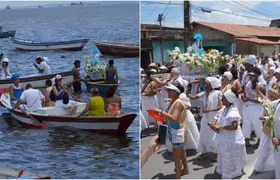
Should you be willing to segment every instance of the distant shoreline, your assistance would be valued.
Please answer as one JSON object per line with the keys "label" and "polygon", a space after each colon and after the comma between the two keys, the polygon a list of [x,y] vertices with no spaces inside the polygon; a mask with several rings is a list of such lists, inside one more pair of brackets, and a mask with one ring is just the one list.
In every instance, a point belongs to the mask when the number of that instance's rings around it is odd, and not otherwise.
{"label": "distant shoreline", "polygon": [[[85,1],[84,4],[79,4],[79,2],[74,2],[77,4],[72,4],[71,6],[71,3],[67,2],[67,4],[62,2],[61,3],[53,4],[42,4],[26,6],[22,5],[23,6],[16,6],[10,5],[7,3],[6,5],[0,6],[0,11],[9,11],[15,9],[34,9],[47,8],[64,7],[75,7],[84,6],[91,5],[89,6],[106,5],[123,4],[129,4],[140,3],[137,1],[110,1],[104,1],[106,2],[98,1],[95,2],[91,1]],[[8,6],[12,7],[10,8],[12,9],[4,9]],[[0,2],[1,4],[1,0]]]}

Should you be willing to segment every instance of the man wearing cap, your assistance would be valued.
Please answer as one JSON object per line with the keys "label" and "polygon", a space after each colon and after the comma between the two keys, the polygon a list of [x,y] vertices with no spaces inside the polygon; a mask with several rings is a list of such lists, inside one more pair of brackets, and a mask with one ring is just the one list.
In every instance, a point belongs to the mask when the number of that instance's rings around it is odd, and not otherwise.
{"label": "man wearing cap", "polygon": [[12,75],[11,74],[9,70],[9,59],[8,58],[4,58],[2,61],[2,72],[1,79],[6,79],[11,78]]}
{"label": "man wearing cap", "polygon": [[[245,68],[246,70],[243,75],[242,79],[241,84],[243,86],[243,90],[244,89],[246,85],[249,81],[249,78],[248,73],[252,68],[256,66],[256,56],[254,55],[250,55],[247,61],[246,60]],[[259,75],[258,79],[260,84],[261,84],[265,85],[266,83],[266,82],[263,77],[262,75]]]}
{"label": "man wearing cap", "polygon": [[47,74],[51,74],[50,66],[44,61],[42,57],[37,57],[36,60],[37,61],[33,64],[36,69],[37,69],[39,74],[45,75]]}
{"label": "man wearing cap", "polygon": [[27,109],[29,111],[35,111],[39,108],[42,108],[42,104],[45,104],[45,98],[41,91],[37,89],[33,89],[31,84],[27,84],[26,86],[26,90],[24,91],[23,92],[16,104],[14,108],[18,107],[18,105],[24,102],[25,102],[25,104],[20,106],[21,109]]}

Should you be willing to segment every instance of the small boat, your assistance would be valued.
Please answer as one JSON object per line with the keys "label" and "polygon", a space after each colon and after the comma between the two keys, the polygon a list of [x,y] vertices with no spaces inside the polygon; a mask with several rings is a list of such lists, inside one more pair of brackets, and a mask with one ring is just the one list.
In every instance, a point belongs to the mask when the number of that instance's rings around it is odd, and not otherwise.
{"label": "small boat", "polygon": [[51,179],[51,176],[49,174],[37,173],[31,172],[27,170],[20,169],[3,166],[0,166],[0,179]]}
{"label": "small boat", "polygon": [[81,113],[84,109],[87,103],[78,103],[76,114],[72,116],[67,115],[68,111],[63,107],[55,107],[57,106],[39,108],[36,112],[25,112],[21,110],[17,109],[12,109],[10,101],[10,96],[8,92],[6,92],[1,95],[1,102],[8,110],[13,118],[18,121],[21,126],[25,128],[31,128],[36,129],[41,128],[41,125],[32,118],[34,118],[38,121],[44,125],[48,126],[49,128],[54,127],[70,127],[78,129],[83,130],[89,131],[97,133],[114,134],[118,134],[120,135],[125,134],[126,131],[135,119],[137,115],[135,114],[121,112],[119,116],[98,116],[94,117],[86,116],[77,117],[77,115]]}
{"label": "small boat", "polygon": [[90,39],[84,39],[67,41],[53,42],[38,42],[23,40],[12,38],[11,39],[14,45],[17,50],[34,51],[56,50],[61,50],[78,51],[82,50],[89,40]]}
{"label": "small boat", "polygon": [[94,41],[96,46],[103,55],[110,55],[124,57],[139,57],[139,45],[137,44],[127,44],[111,42],[102,42]]}
{"label": "small boat", "polygon": [[[32,76],[24,77],[20,77],[20,83],[24,88],[29,82],[33,87],[34,88],[40,88],[45,87],[45,81],[48,79],[50,79],[54,78],[57,74],[60,74],[63,78],[63,82],[66,83],[72,81],[73,79],[72,71],[66,71],[68,72],[56,73],[45,75],[39,75],[37,74]],[[11,79],[0,79],[0,89],[7,88],[13,83]]]}
{"label": "small boat", "polygon": [[98,89],[100,94],[104,95],[105,94],[107,89],[112,86],[116,91],[118,87],[118,86],[120,82],[119,80],[118,84],[107,84],[103,83],[106,81],[102,80],[99,80],[101,81],[88,81],[84,82],[86,83],[87,90],[90,91],[91,88],[96,88]]}
{"label": "small boat", "polygon": [[17,31],[9,31],[5,32],[0,32],[0,38],[5,38],[14,37],[14,36],[16,32]]}

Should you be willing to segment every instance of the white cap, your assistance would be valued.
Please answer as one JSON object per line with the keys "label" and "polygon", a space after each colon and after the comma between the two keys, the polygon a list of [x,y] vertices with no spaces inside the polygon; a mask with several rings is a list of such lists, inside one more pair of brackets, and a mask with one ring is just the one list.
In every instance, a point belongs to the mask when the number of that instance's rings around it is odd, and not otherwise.
{"label": "white cap", "polygon": [[174,90],[179,93],[181,93],[181,91],[174,85],[170,83],[169,83],[164,87],[167,89]]}
{"label": "white cap", "polygon": [[55,78],[57,79],[55,80],[63,79],[63,77],[62,76],[58,74],[58,76],[57,74]]}
{"label": "white cap", "polygon": [[7,58],[5,58],[1,61],[4,62],[9,62],[9,59]]}

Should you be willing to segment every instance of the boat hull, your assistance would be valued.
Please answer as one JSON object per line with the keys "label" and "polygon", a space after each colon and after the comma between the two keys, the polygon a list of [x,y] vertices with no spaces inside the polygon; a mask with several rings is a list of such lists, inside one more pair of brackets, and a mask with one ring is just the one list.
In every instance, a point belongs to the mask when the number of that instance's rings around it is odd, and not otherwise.
{"label": "boat hull", "polygon": [[9,31],[5,32],[0,32],[0,38],[5,38],[14,37],[14,36],[16,32],[17,31]]}
{"label": "boat hull", "polygon": [[33,179],[49,179],[52,177],[48,174],[39,173],[35,172],[31,172],[27,170],[15,168],[8,167],[4,166],[0,166],[0,179]]}
{"label": "boat hull", "polygon": [[17,50],[32,51],[38,51],[57,50],[78,51],[82,50],[89,40],[90,39],[76,40],[71,41],[55,42],[36,42],[20,40],[12,39],[12,41],[14,45]]}
{"label": "boat hull", "polygon": [[[125,134],[126,131],[132,123],[136,117],[136,114],[127,114],[125,113],[120,116],[116,117],[105,116],[103,117],[89,117],[87,116],[78,118],[69,116],[65,117],[61,116],[49,116],[39,115],[34,113],[32,116],[39,121],[49,127],[70,127],[74,128],[93,132],[97,133],[114,134]],[[10,112],[13,118],[17,120],[24,128],[28,128],[37,129],[42,128],[38,124],[31,119],[25,114],[19,111],[9,109]]]}
{"label": "boat hull", "polygon": [[96,46],[103,55],[110,55],[124,57],[139,57],[139,46],[130,44],[123,44],[115,43],[99,42],[95,42]]}
{"label": "boat hull", "polygon": [[[24,87],[29,83],[35,88],[40,88],[45,87],[45,82],[47,79],[51,79],[57,75],[58,74],[59,74],[64,78],[63,81],[65,83],[69,82],[73,80],[72,71],[68,71],[68,72],[59,73],[46,75],[42,76],[35,76],[20,78],[20,82],[23,87]],[[7,88],[13,83],[11,79],[0,79],[0,88]]]}
{"label": "boat hull", "polygon": [[104,84],[104,81],[97,81],[93,82],[86,82],[87,89],[89,92],[91,88],[96,88],[98,89],[100,94],[105,94],[107,90],[109,87],[113,87],[115,90],[116,91],[118,87],[119,84]]}

